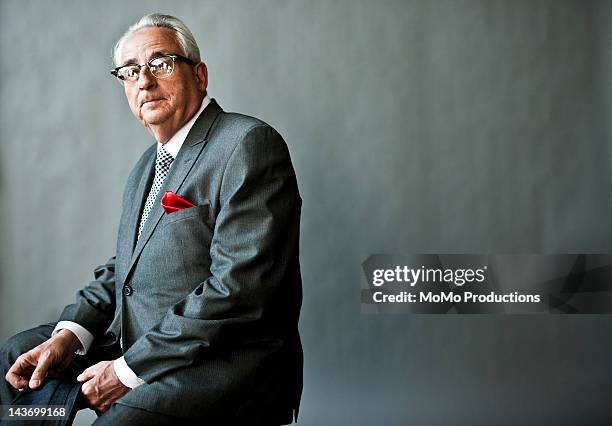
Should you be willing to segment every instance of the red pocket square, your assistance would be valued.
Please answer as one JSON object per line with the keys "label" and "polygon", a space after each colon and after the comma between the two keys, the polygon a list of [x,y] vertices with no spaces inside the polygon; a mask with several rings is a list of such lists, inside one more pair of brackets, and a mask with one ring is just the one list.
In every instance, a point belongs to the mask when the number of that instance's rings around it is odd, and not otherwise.
{"label": "red pocket square", "polygon": [[162,206],[166,213],[171,213],[187,208],[196,206],[195,205],[171,191],[166,191],[163,196],[161,202]]}

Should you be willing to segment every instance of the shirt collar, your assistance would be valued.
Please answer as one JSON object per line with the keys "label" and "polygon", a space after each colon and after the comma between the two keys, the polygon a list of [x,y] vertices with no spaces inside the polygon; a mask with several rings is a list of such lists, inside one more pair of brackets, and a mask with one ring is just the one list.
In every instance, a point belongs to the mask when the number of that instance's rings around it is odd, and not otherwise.
{"label": "shirt collar", "polygon": [[190,120],[173,135],[165,144],[157,143],[157,150],[163,145],[165,150],[175,159],[194,123],[199,116],[210,102],[210,99],[208,95],[206,95],[203,100],[199,109]]}

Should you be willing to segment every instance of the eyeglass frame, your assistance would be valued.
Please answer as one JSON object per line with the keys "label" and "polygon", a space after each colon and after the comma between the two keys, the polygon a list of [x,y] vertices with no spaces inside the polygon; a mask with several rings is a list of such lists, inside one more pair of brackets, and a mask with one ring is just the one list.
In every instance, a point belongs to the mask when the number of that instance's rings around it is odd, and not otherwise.
{"label": "eyeglass frame", "polygon": [[[135,66],[139,67],[138,74],[139,75],[143,67],[146,66],[154,77],[159,80],[160,78],[154,75],[151,71],[151,62],[158,59],[167,57],[172,58],[173,62],[173,73],[175,62],[179,59],[188,64],[192,66],[196,65],[196,62],[184,56],[177,54],[164,54],[152,58],[144,64],[126,64],[115,68],[109,71],[111,74],[116,77],[121,84],[125,84],[126,80],[119,77],[119,70],[126,67],[131,66]],[[166,76],[160,79],[163,79],[170,77],[173,74],[171,73]],[[135,83],[138,79],[134,81],[129,83]]]}

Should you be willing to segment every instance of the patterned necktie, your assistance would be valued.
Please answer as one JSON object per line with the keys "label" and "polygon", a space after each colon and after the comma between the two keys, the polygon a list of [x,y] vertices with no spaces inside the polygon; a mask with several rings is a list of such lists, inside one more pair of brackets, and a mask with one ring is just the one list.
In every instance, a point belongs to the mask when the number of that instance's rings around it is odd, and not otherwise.
{"label": "patterned necktie", "polygon": [[167,175],[174,158],[168,153],[162,145],[161,145],[157,152],[155,168],[155,176],[144,207],[141,218],[138,233],[138,238],[139,238],[150,213],[156,198]]}

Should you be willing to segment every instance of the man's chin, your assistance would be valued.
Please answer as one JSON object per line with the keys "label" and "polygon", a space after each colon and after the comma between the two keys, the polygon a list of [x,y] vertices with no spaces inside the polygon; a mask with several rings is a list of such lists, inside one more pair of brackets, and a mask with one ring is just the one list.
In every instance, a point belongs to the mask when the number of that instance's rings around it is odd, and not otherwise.
{"label": "man's chin", "polygon": [[141,115],[141,120],[147,127],[151,125],[155,126],[161,124],[167,120],[167,115],[162,113],[162,112],[157,113],[155,112],[146,112]]}

